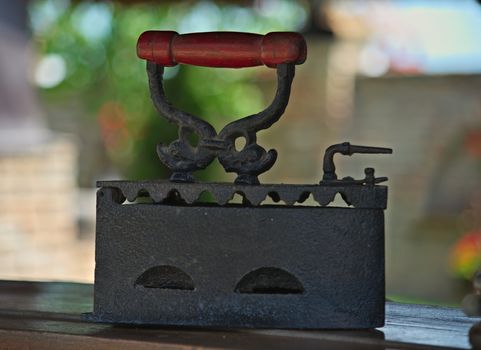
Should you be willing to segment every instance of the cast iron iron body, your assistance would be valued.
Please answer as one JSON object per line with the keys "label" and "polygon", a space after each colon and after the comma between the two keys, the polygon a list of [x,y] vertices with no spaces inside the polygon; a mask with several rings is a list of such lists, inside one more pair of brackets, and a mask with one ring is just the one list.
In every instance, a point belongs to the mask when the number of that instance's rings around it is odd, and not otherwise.
{"label": "cast iron iron body", "polygon": [[[158,145],[160,160],[174,172],[170,181],[102,181],[98,183],[94,312],[85,316],[88,320],[101,322],[216,327],[260,328],[374,328],[384,325],[384,211],[387,199],[387,187],[376,184],[387,178],[375,178],[373,169],[367,167],[365,179],[337,178],[333,158],[336,153],[348,155],[355,153],[391,153],[390,149],[352,145],[344,143],[328,147],[323,163],[324,175],[321,183],[309,185],[259,184],[257,176],[271,167],[278,156],[275,150],[266,151],[256,143],[256,132],[269,127],[280,118],[288,102],[295,64],[305,60],[305,43],[301,39],[296,56],[279,63],[263,57],[263,63],[277,66],[278,88],[273,103],[262,112],[231,123],[217,134],[211,125],[196,117],[176,109],[166,101],[162,85],[163,66],[150,56],[147,68],[152,99],[160,114],[179,126],[179,138],[168,146]],[[217,157],[226,170],[238,173],[235,183],[197,183],[191,173],[210,164]],[[203,45],[214,35],[216,45],[236,35],[242,40],[260,40],[265,49],[270,41],[286,44],[282,36],[300,39],[296,33],[270,33],[264,37],[241,33],[204,33],[192,35],[204,40]],[[193,39],[168,32],[148,32],[149,46],[164,47],[174,56],[182,38]],[[336,194],[340,194],[349,207],[329,207]],[[247,141],[243,150],[237,151],[234,146],[236,137],[245,137]],[[187,139],[189,133],[196,133],[201,141],[193,147]],[[229,203],[236,193],[243,197],[242,205]],[[209,192],[214,200],[207,203],[199,199],[204,192]],[[261,205],[266,196],[283,205]],[[226,54],[223,64],[234,64],[230,56]],[[296,203],[308,203],[304,206],[295,206]],[[176,61],[169,56],[167,62]]]}

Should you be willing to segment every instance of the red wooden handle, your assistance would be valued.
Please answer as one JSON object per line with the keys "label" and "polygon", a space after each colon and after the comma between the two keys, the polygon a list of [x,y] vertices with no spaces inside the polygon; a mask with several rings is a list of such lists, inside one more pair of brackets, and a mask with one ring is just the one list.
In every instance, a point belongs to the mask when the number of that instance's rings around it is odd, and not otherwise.
{"label": "red wooden handle", "polygon": [[137,54],[140,58],[151,61],[164,66],[174,66],[179,63],[199,66],[212,67],[238,68],[264,65],[275,68],[278,64],[287,63],[302,64],[306,58],[307,50],[305,40],[299,33],[291,32],[272,32],[264,35],[236,32],[213,32],[185,34],[181,35],[173,31],[146,31],[140,35],[137,44]]}

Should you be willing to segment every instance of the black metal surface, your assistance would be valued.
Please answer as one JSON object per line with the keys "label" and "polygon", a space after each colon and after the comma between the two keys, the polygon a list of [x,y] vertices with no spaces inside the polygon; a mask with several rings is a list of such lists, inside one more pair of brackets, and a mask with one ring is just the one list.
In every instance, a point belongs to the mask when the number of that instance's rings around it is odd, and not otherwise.
{"label": "black metal surface", "polygon": [[372,208],[385,209],[387,204],[387,186],[370,186],[354,184],[349,180],[332,183],[322,183],[318,185],[269,184],[257,185],[242,185],[226,183],[174,183],[163,180],[152,180],[150,181],[97,181],[97,187],[111,187],[117,189],[118,202],[122,204],[125,200],[132,202],[139,198],[149,197],[155,203],[162,203],[171,202],[174,198],[178,204],[195,204],[204,192],[211,193],[214,203],[224,206],[237,194],[242,195],[247,206],[259,206],[265,198],[270,198],[275,202],[283,201],[287,206],[304,203],[311,194],[314,201],[311,205],[327,206],[334,200],[336,195],[340,193],[346,204],[356,208]]}
{"label": "black metal surface", "polygon": [[[258,175],[270,169],[277,159],[277,152],[272,149],[267,151],[257,144],[256,132],[268,128],[280,118],[288,103],[292,81],[295,73],[295,64],[281,64],[277,65],[278,88],[273,101],[267,108],[259,113],[246,117],[228,124],[217,134],[214,128],[207,122],[193,115],[174,108],[166,99],[162,83],[163,67],[148,61],[147,66],[151,96],[156,109],[170,122],[179,125],[179,138],[168,145],[158,144],[157,151],[160,161],[173,171],[170,181],[181,182],[194,182],[192,172],[207,167],[217,156],[226,172],[234,172],[238,174],[235,182],[245,184],[258,184]],[[245,147],[238,152],[235,148],[235,140],[240,137],[244,137],[246,141]],[[194,147],[188,140],[188,136],[192,133],[198,134],[199,140],[198,144]]]}
{"label": "black metal surface", "polygon": [[[343,143],[332,145],[326,149],[323,161],[323,181],[325,182],[338,180],[337,179],[336,169],[334,163],[334,155],[338,153],[350,156],[357,153],[366,154],[391,154],[393,150],[389,148],[365,146],[352,145],[348,142],[343,142]],[[356,181],[359,183],[372,184],[382,182],[388,180],[385,177],[376,179],[374,176],[374,168],[366,168],[365,171],[366,176],[364,180]],[[351,180],[351,178],[346,178],[345,180]]]}
{"label": "black metal surface", "polygon": [[[274,328],[370,328],[383,326],[384,320],[384,219],[382,205],[371,208],[360,200],[358,208],[272,206],[249,207],[245,206],[142,204],[122,205],[124,194],[135,193],[136,188],[152,186],[157,190],[168,183],[146,183],[102,182],[98,192],[97,211],[96,261],[94,313],[89,318],[95,321],[117,323],[138,323],[211,327]],[[351,185],[352,189],[365,188],[380,195],[385,204],[386,191],[380,186]],[[200,184],[169,184],[181,193],[183,186],[207,186]],[[316,185],[312,187],[328,191],[337,187]],[[283,197],[282,185],[273,185]],[[295,190],[286,185],[285,194]],[[254,193],[264,186],[254,186]]]}

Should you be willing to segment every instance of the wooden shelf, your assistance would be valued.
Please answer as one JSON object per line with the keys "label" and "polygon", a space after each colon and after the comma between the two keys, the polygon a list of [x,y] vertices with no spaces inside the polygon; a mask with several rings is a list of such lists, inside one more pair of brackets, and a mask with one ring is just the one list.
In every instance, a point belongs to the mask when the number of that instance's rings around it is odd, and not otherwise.
{"label": "wooden shelf", "polygon": [[446,348],[470,348],[468,337],[469,328],[481,319],[466,317],[459,309],[395,303],[387,303],[386,326],[380,329],[364,331],[301,331],[279,330],[241,330],[201,329],[170,327],[162,327],[118,326],[83,322],[80,317],[81,313],[92,311],[93,293],[93,286],[86,284],[55,282],[38,282],[0,281],[0,349],[174,349],[321,349],[383,349],[387,347],[402,349],[426,349],[435,346]]}

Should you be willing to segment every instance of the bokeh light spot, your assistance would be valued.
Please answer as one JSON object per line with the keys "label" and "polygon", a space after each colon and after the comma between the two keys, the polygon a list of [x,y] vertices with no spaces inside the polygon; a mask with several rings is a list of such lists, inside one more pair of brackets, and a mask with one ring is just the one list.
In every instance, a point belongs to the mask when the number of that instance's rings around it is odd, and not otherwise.
{"label": "bokeh light spot", "polygon": [[67,73],[66,64],[64,59],[61,55],[57,54],[47,54],[40,60],[35,70],[34,77],[35,82],[39,87],[44,88],[51,88],[56,86],[62,82],[65,78]]}

